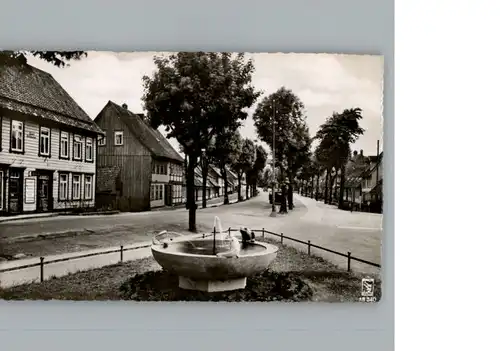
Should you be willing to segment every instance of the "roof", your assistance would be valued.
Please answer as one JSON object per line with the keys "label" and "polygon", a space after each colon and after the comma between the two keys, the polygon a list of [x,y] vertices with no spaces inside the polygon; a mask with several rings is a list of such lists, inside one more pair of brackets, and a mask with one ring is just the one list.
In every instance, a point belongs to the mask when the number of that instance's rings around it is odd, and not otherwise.
{"label": "roof", "polygon": [[[200,185],[195,185],[202,187],[202,180],[203,180],[201,167],[199,166],[198,165],[195,169],[195,182],[196,184],[198,179],[201,182]],[[215,182],[214,181],[210,175],[208,175],[207,178],[207,185],[210,187],[219,187],[219,185]]]}
{"label": "roof", "polygon": [[0,70],[0,107],[9,110],[33,116],[85,130],[102,134],[104,133],[64,89],[49,73],[28,65],[10,65],[4,66]]}
{"label": "roof", "polygon": [[115,189],[116,180],[120,172],[120,168],[116,166],[111,166],[107,167],[98,167],[96,174],[96,192],[113,192]]}
{"label": "roof", "polygon": [[111,101],[110,100],[96,118],[97,122],[103,112],[108,109],[112,109],[115,115],[117,115],[124,124],[126,124],[129,129],[144,146],[156,157],[165,158],[180,162],[184,161],[182,157],[170,144],[166,138],[159,131],[154,129],[149,125],[139,116]]}

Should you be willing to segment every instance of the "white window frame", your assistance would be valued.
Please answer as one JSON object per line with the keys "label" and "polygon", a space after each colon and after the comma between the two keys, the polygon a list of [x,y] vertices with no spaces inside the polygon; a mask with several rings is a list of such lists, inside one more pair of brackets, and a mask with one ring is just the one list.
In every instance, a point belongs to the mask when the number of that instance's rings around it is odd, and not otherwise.
{"label": "white window frame", "polygon": [[[86,138],[85,145],[85,160],[89,162],[92,162],[93,160],[93,139],[91,138]],[[89,148],[90,146],[90,151],[88,155],[87,153],[87,148]]]}
{"label": "white window frame", "polygon": [[[83,141],[81,136],[79,135],[74,135],[73,138],[73,159],[75,160],[79,160],[81,161],[83,157]],[[79,157],[76,156],[76,153],[78,149],[79,151]],[[76,146],[79,145],[79,148]]]}
{"label": "white window frame", "polygon": [[[51,129],[47,127],[40,127],[39,138],[39,151],[40,155],[45,156],[50,156],[51,146]],[[44,145],[45,147],[46,145],[47,150],[44,150]],[[46,141],[45,146],[44,143],[44,141]]]}
{"label": "white window frame", "polygon": [[[12,119],[11,126],[10,144],[11,151],[18,152],[24,152],[24,139],[25,125],[23,121],[13,120]],[[17,149],[17,145],[13,145],[12,143],[13,133],[19,133],[18,138],[15,138],[20,141],[21,147]],[[20,131],[17,127],[21,126]]]}
{"label": "white window frame", "polygon": [[[98,137],[98,146],[105,146],[106,144],[106,140],[107,138],[106,133],[104,136],[102,135]],[[104,132],[106,132],[105,130]]]}
{"label": "white window frame", "polygon": [[[70,142],[69,133],[67,132],[61,131],[60,136],[60,157],[63,158],[69,158],[70,148]],[[63,146],[64,142],[66,145],[66,147],[64,149]],[[65,150],[65,153],[62,151]]]}
{"label": "white window frame", "polygon": [[[92,198],[92,178],[94,178],[90,175],[85,175],[84,178],[84,199],[87,200],[91,200]],[[88,188],[88,193],[87,191]]]}
{"label": "white window frame", "polygon": [[[117,146],[122,146],[124,143],[123,131],[115,131],[114,134],[114,145]],[[120,142],[118,142],[117,137],[121,137],[121,138]]]}
{"label": "white window frame", "polygon": [[[59,199],[62,200],[68,200],[69,196],[69,174],[65,173],[61,174],[59,174]],[[65,186],[65,193],[63,193],[63,183]],[[62,177],[66,177],[66,180],[64,181],[63,182]]]}
{"label": "white window frame", "polygon": [[[71,178],[72,180],[72,199],[75,200],[81,200],[81,178],[82,178],[80,174],[73,174]],[[75,191],[75,187],[78,186],[78,191]],[[75,183],[75,179],[78,179],[77,183],[76,181]]]}
{"label": "white window frame", "polygon": [[3,206],[4,192],[4,172],[0,170],[0,210],[3,210]]}

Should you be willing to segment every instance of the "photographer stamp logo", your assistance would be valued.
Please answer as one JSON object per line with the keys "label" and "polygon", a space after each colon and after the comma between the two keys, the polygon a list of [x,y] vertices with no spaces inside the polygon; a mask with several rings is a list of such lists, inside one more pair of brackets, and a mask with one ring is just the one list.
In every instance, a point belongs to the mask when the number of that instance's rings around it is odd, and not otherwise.
{"label": "photographer stamp logo", "polygon": [[374,293],[374,279],[367,278],[363,278],[365,279],[362,279],[362,291],[361,295],[365,297],[372,297]]}
{"label": "photographer stamp logo", "polygon": [[360,301],[363,302],[374,302],[376,301],[376,297],[374,296],[375,282],[373,278],[363,278],[361,282],[361,294]]}

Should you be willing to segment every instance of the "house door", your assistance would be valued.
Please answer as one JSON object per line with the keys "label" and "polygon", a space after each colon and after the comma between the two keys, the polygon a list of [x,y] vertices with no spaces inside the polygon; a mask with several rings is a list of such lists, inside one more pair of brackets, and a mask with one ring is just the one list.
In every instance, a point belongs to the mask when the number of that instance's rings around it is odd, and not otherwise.
{"label": "house door", "polygon": [[23,179],[23,170],[17,169],[10,169],[9,174],[9,184],[8,188],[9,200],[9,212],[13,214],[18,214],[22,212],[23,202],[23,191],[22,187]]}
{"label": "house door", "polygon": [[51,174],[39,174],[37,178],[37,212],[46,212],[51,210],[52,189]]}
{"label": "house door", "polygon": [[172,185],[166,185],[165,188],[165,198],[164,196],[165,201],[165,205],[167,206],[171,206],[172,204]]}

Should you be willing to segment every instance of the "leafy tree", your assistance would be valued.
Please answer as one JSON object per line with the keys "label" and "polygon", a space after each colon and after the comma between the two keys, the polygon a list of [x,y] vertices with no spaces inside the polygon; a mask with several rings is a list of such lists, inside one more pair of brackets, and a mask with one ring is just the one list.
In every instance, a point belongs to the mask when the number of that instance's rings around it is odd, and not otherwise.
{"label": "leafy tree", "polygon": [[234,163],[232,165],[233,170],[236,172],[238,181],[237,189],[238,193],[238,202],[243,200],[241,193],[241,185],[243,174],[247,173],[252,167],[255,160],[255,146],[252,140],[247,138],[242,140],[241,141],[241,148],[238,157],[234,159]]}
{"label": "leafy tree", "polygon": [[215,164],[216,161],[215,156],[215,140],[211,139],[208,144],[207,148],[201,158],[200,162],[202,177],[202,208],[207,208],[207,188],[209,168],[211,164]]}
{"label": "leafy tree", "polygon": [[215,136],[215,146],[213,150],[213,158],[220,169],[224,184],[224,204],[229,204],[228,189],[227,169],[233,165],[239,157],[241,150],[241,145],[242,141],[239,132],[233,132],[229,129],[225,132],[220,133]]}
{"label": "leafy tree", "polygon": [[256,91],[251,83],[254,66],[252,60],[245,60],[244,54],[189,52],[181,52],[167,56],[154,57],[156,70],[151,77],[143,77],[144,89],[143,102],[152,126],[165,125],[168,138],[173,137],[182,145],[188,158],[187,177],[187,206],[189,210],[189,230],[196,232],[196,209],[194,185],[195,169],[201,155],[201,150],[207,148],[212,138],[219,133],[225,133],[227,129],[236,130],[247,115],[246,109],[252,106],[260,93]]}
{"label": "leafy tree", "polygon": [[311,139],[309,133],[309,129],[306,123],[304,122],[298,124],[292,129],[291,137],[288,141],[287,156],[288,172],[288,177],[290,181],[290,185],[287,192],[289,206],[290,210],[294,208],[293,199],[293,189],[295,180],[298,172],[310,156]]}
{"label": "leafy tree", "polygon": [[[259,103],[253,116],[257,133],[261,140],[267,143],[275,153],[275,157],[283,178],[292,170],[293,160],[289,156],[293,151],[294,143],[297,139],[296,130],[297,126],[301,126],[305,125],[303,110],[304,106],[297,96],[291,90],[281,87],[278,91],[266,97]],[[281,201],[280,212],[287,213],[287,196],[283,196],[283,201]],[[287,194],[287,185],[284,178],[281,181],[281,188],[282,194]],[[274,127],[274,147],[273,144],[273,125]],[[285,169],[290,166],[289,170]],[[290,182],[293,179],[289,178]]]}
{"label": "leafy tree", "polygon": [[[320,141],[318,149],[319,161],[330,173],[333,167],[336,171],[335,176],[340,172],[340,185],[339,208],[343,208],[344,191],[346,166],[350,153],[350,144],[354,143],[364,132],[364,129],[360,127],[359,122],[362,118],[361,112],[360,108],[345,109],[341,114],[333,113],[319,129],[316,136]],[[327,197],[328,193],[325,191],[325,202]]]}
{"label": "leafy tree", "polygon": [[27,51],[23,50],[21,51],[0,51],[0,67],[12,65],[26,66],[27,60],[27,56],[31,54],[31,55],[54,65],[57,67],[64,67],[68,65],[68,61],[74,60],[78,60],[88,55],[85,51]]}
{"label": "leafy tree", "polygon": [[264,169],[261,179],[261,181],[260,185],[263,187],[267,188],[271,185],[272,179],[272,169],[268,167]]}
{"label": "leafy tree", "polygon": [[[267,161],[268,156],[266,151],[263,146],[260,145],[256,147],[256,155],[254,163],[251,169],[247,173],[247,185],[250,184],[252,188],[252,196],[256,196],[257,190],[257,182],[260,174],[264,169],[266,167]],[[248,192],[247,197],[248,199]]]}

